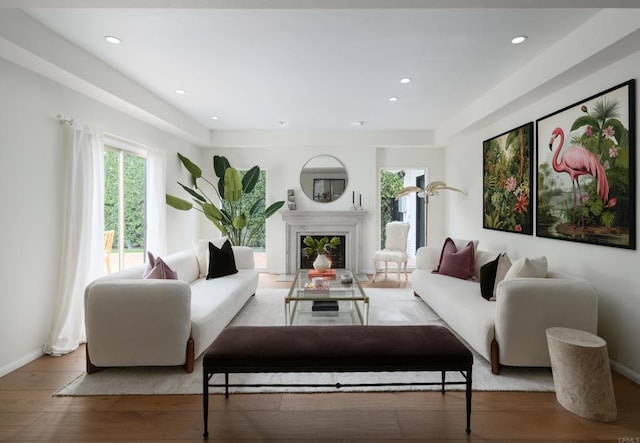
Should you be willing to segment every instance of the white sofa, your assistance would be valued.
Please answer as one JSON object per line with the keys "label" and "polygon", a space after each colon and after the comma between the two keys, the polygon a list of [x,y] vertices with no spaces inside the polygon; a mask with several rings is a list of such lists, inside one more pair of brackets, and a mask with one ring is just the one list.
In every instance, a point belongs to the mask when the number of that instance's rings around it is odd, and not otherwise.
{"label": "white sofa", "polygon": [[479,283],[481,266],[495,259],[500,253],[479,250],[475,251],[474,270],[478,282],[432,273],[432,269],[437,268],[442,248],[422,247],[417,251],[416,268],[412,275],[412,284],[415,295],[422,299],[470,346],[482,356],[491,362],[492,372],[497,375],[501,366],[549,367],[550,363],[545,330],[555,326],[573,328],[593,333],[597,333],[597,296],[590,282],[572,276],[549,271],[546,278],[519,278],[504,280],[497,285],[496,301],[489,301],[482,297]]}
{"label": "white sofa", "polygon": [[120,366],[167,366],[184,365],[187,372],[193,372],[194,359],[204,352],[211,343],[257,290],[259,276],[254,264],[252,248],[233,246],[238,273],[214,279],[199,278],[202,273],[195,250],[186,250],[162,258],[178,275],[178,280],[141,279],[145,265],[136,266],[101,278],[91,283],[85,290],[85,317],[87,341],[87,372],[91,373],[103,367]]}

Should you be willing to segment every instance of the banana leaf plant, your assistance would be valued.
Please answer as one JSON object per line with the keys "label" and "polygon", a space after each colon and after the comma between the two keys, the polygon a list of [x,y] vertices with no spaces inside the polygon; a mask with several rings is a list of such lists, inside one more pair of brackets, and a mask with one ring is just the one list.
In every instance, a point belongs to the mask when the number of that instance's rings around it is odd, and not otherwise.
{"label": "banana leaf plant", "polygon": [[[192,202],[183,199],[166,193],[166,203],[175,209],[187,211],[193,209],[203,213],[216,227],[224,236],[228,236],[232,245],[241,246],[248,246],[256,233],[262,228],[266,219],[272,215],[284,205],[284,201],[278,201],[265,208],[265,198],[252,195],[260,176],[260,169],[256,164],[242,176],[238,170],[230,166],[229,161],[223,156],[213,156],[213,168],[218,181],[216,185],[203,176],[201,168],[186,157],[178,153],[179,159],[192,177],[192,186],[188,186],[182,183],[177,183],[192,197]],[[200,186],[199,181],[205,182],[217,195],[220,206],[216,206],[215,202],[207,196]]]}

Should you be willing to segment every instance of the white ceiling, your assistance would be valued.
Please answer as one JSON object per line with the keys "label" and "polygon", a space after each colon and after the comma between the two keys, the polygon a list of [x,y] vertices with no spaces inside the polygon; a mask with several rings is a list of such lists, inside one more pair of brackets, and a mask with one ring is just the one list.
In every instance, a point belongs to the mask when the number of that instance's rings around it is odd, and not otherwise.
{"label": "white ceiling", "polygon": [[[124,74],[210,129],[276,129],[283,120],[288,128],[299,130],[340,130],[353,128],[356,121],[364,121],[364,129],[389,130],[433,130],[597,13],[598,9],[457,8],[313,9],[307,0],[303,9],[228,9],[222,8],[172,9],[26,9],[27,13],[44,25]],[[530,38],[522,45],[511,45],[510,39],[521,33]],[[105,43],[104,35],[115,35],[123,40],[118,46]],[[412,83],[400,84],[402,77],[411,77]],[[188,91],[183,96],[174,92],[179,88]],[[391,96],[399,97],[395,103],[388,100]]]}

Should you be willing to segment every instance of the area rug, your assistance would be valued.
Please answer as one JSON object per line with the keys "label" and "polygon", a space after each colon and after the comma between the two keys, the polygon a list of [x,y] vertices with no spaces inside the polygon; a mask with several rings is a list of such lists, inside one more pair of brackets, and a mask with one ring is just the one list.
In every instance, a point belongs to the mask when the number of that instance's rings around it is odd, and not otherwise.
{"label": "area rug", "polygon": [[[178,367],[109,368],[90,375],[83,374],[55,394],[57,396],[202,394],[202,360],[197,359],[193,373],[188,374]],[[437,324],[446,326],[432,310],[420,299],[414,296],[410,289],[393,289],[365,288],[370,300],[369,325],[390,325],[407,324],[420,325]],[[308,374],[239,374],[230,376],[230,383],[263,384],[290,383],[334,384],[381,383],[434,382],[439,381],[440,373],[425,373],[409,372],[403,373],[371,372],[367,373]],[[547,368],[502,368],[500,375],[493,375],[490,370],[490,363],[474,352],[473,379],[473,391],[527,391],[550,392],[554,390],[551,371]],[[262,289],[255,294],[230,324],[263,326],[284,324],[284,305],[285,289]],[[337,392],[337,387],[263,387],[259,388],[233,388],[230,392]],[[343,387],[338,391],[386,391],[437,390],[436,386],[386,386],[382,387]],[[312,323],[340,324],[344,317],[316,317],[308,319]],[[463,380],[460,374],[448,373],[447,381]],[[213,383],[222,383],[222,376],[216,376]],[[450,390],[462,390],[463,386],[450,386]],[[223,391],[218,388],[211,388],[212,393]]]}

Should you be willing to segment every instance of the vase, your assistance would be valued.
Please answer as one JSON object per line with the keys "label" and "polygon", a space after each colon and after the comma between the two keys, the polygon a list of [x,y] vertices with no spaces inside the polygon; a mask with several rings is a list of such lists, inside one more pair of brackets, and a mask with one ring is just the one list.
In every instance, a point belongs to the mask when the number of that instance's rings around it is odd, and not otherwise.
{"label": "vase", "polygon": [[313,263],[313,266],[317,271],[322,272],[326,271],[330,267],[330,263],[324,254],[318,254],[316,258]]}

